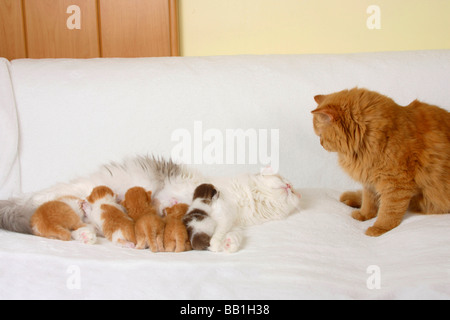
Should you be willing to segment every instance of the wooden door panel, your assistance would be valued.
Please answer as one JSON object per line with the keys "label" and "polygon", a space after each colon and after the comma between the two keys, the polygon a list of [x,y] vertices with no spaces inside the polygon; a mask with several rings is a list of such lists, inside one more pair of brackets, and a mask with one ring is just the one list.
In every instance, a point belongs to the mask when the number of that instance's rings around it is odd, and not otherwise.
{"label": "wooden door panel", "polygon": [[[28,54],[29,58],[85,58],[100,57],[100,52],[97,19],[97,8],[96,1],[90,0],[24,0],[26,21],[26,31],[28,47]],[[73,5],[78,6],[80,10],[80,29],[70,29],[67,24],[67,20],[71,18],[73,13],[67,12],[68,8]]]}
{"label": "wooden door panel", "polygon": [[8,59],[25,58],[27,57],[26,50],[26,46],[24,28],[23,14],[22,1],[14,0],[0,0],[0,57],[4,57]]}
{"label": "wooden door panel", "polygon": [[101,35],[102,57],[138,57],[161,56],[171,56],[170,31],[169,4],[169,0],[99,0],[101,31]]}

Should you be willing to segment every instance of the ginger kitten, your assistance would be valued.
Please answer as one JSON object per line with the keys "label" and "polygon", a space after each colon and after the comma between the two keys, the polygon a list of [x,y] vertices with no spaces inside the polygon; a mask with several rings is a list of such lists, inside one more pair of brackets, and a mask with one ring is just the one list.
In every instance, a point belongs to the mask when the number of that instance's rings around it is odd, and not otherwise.
{"label": "ginger kitten", "polygon": [[324,149],[331,152],[337,152],[340,166],[354,179],[363,184],[363,192],[345,192],[341,197],[341,201],[351,206],[361,208],[352,213],[353,218],[363,221],[377,217],[376,223],[365,232],[370,236],[379,236],[399,225],[408,208],[413,211],[428,214],[450,213],[450,113],[443,109],[416,100],[405,107],[399,106],[391,99],[378,93],[364,89],[355,88],[326,95],[318,95],[314,97],[319,106],[312,112],[314,128]]}
{"label": "ginger kitten", "polygon": [[54,201],[50,201],[43,204],[35,211],[30,221],[33,234],[38,236],[66,241],[70,241],[72,239],[80,241],[86,244],[94,244],[96,241],[96,234],[93,228],[82,221],[84,217],[83,204],[83,200],[70,196],[65,196]]}
{"label": "ginger kitten", "polygon": [[189,205],[183,203],[179,203],[165,209],[166,215],[166,224],[164,232],[164,247],[166,252],[180,252],[192,250],[187,230],[182,220],[185,214],[189,210]]}
{"label": "ginger kitten", "polygon": [[109,187],[103,186],[95,187],[87,199],[92,208],[86,212],[89,219],[106,238],[114,243],[125,247],[134,248],[136,243],[136,240],[134,226],[134,221],[125,213],[123,208],[117,202],[117,197]]}
{"label": "ginger kitten", "polygon": [[163,219],[157,214],[157,210],[152,204],[151,191],[147,191],[141,187],[133,187],[128,190],[125,195],[125,199],[122,201],[122,205],[126,208],[128,214],[135,222],[135,232],[137,244],[136,249],[143,249],[150,247],[151,252],[157,252],[164,251],[164,227],[165,227]]}

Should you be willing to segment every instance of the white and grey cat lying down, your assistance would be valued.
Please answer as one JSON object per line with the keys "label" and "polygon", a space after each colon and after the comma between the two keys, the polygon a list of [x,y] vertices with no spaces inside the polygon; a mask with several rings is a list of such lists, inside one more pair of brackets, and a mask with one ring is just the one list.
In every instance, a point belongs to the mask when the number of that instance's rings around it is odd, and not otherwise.
{"label": "white and grey cat lying down", "polygon": [[298,210],[300,201],[299,196],[294,190],[289,182],[279,175],[264,171],[257,174],[243,174],[232,177],[206,177],[190,167],[153,157],[147,157],[139,156],[120,163],[114,163],[102,166],[98,171],[87,177],[79,178],[68,183],[61,183],[27,196],[0,201],[0,228],[21,233],[32,233],[30,226],[30,219],[36,209],[44,203],[69,194],[84,200],[96,186],[107,185],[121,198],[130,187],[141,186],[147,190],[151,190],[160,204],[159,208],[160,214],[167,207],[179,202],[191,204],[193,200],[194,190],[200,185],[206,183],[214,185],[221,195],[219,203],[223,205],[233,218],[217,227],[217,235],[212,236],[210,249],[216,252],[226,248],[220,245],[226,246],[226,237],[229,232],[236,232],[236,228],[257,224],[272,220],[281,219]]}

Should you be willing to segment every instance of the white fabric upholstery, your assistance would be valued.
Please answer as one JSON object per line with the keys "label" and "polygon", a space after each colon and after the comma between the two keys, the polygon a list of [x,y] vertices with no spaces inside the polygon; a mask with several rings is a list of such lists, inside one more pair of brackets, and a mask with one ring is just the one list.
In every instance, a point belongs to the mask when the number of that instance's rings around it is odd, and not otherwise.
{"label": "white fabric upholstery", "polygon": [[[227,130],[251,130],[261,140],[264,135],[258,130],[278,130],[280,140],[272,139],[269,146],[278,143],[279,169],[302,193],[302,210],[286,219],[248,228],[242,250],[232,255],[207,252],[159,253],[118,248],[104,240],[99,245],[89,246],[0,231],[0,298],[81,298],[220,299],[378,298],[450,298],[450,215],[430,216],[408,215],[398,228],[379,238],[366,237],[364,232],[374,221],[358,222],[349,217],[352,209],[338,202],[340,192],[358,187],[337,167],[336,156],[323,150],[313,131],[310,111],[317,107],[312,96],[358,86],[382,92],[404,106],[416,98],[450,110],[450,50],[435,51],[373,53],[340,55],[246,56],[122,59],[60,60],[15,60],[9,65],[12,84],[8,83],[8,62],[0,59],[0,133],[7,127],[12,137],[14,132],[14,95],[20,120],[20,158],[23,192],[32,192],[92,171],[100,164],[135,154],[151,154],[169,156],[178,145],[172,135],[183,130],[192,137],[191,162],[205,174],[225,175],[247,171],[258,172],[265,164],[260,156],[254,165],[246,158],[243,164],[206,164],[204,153],[209,143],[206,132],[221,132],[225,140]],[[0,138],[1,155],[0,174],[2,180],[15,159],[13,142]],[[4,196],[21,185],[16,183]]]}

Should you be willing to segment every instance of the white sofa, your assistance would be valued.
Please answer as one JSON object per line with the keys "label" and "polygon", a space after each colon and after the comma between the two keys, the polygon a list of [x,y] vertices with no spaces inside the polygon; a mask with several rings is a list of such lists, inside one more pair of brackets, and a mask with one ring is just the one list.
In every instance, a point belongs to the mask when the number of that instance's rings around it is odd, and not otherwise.
{"label": "white sofa", "polygon": [[[117,247],[103,239],[93,246],[47,239],[0,230],[0,299],[16,298],[61,299],[119,298],[156,299],[291,299],[450,298],[450,215],[430,216],[408,214],[398,228],[378,238],[366,237],[364,232],[374,221],[358,222],[349,217],[352,209],[338,202],[340,191],[358,188],[338,167],[335,155],[324,151],[313,131],[310,111],[315,108],[314,95],[358,86],[382,92],[404,106],[416,98],[450,110],[450,50],[434,51],[373,53],[340,55],[290,55],[71,60],[0,60],[0,198],[31,192],[92,172],[101,164],[139,154],[151,154],[169,157],[182,149],[186,160],[205,174],[230,175],[248,171],[257,172],[269,162],[291,181],[302,195],[302,210],[281,221],[274,221],[246,229],[244,247],[235,254],[192,251],[183,253],[154,253]],[[256,145],[256,162],[248,153],[240,164],[237,158],[226,159],[226,131],[248,133],[247,149],[252,149],[251,143],[267,141],[271,157],[269,161],[261,153],[261,145]],[[213,161],[206,154],[209,133],[222,133],[223,163]],[[179,136],[192,139],[190,157],[187,143],[181,146]]]}

